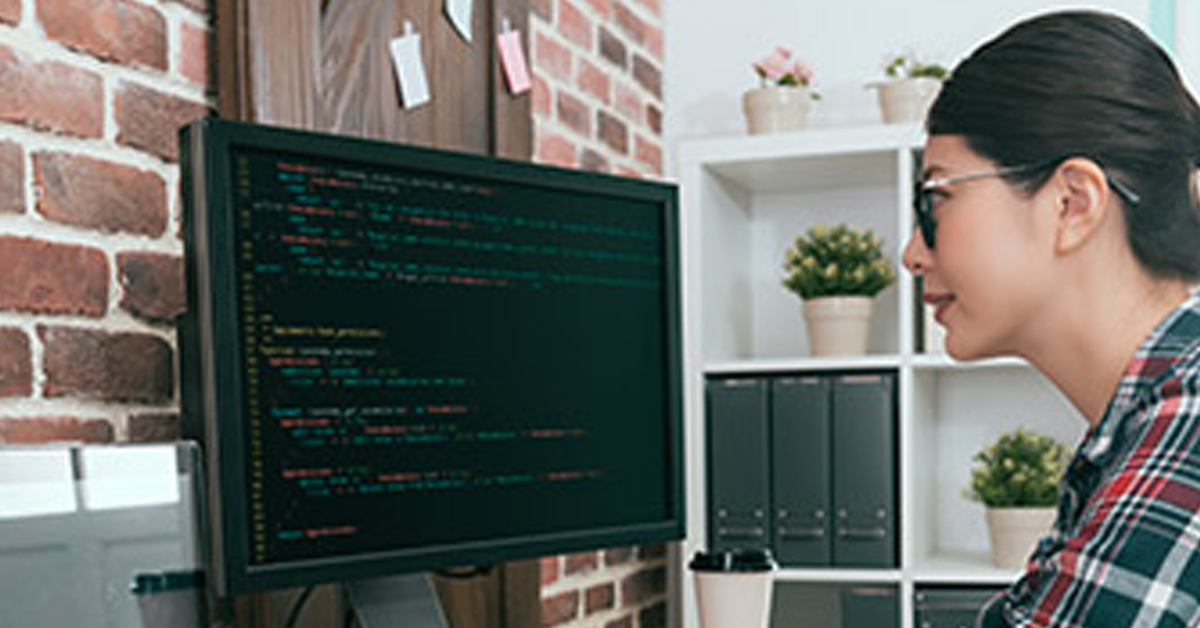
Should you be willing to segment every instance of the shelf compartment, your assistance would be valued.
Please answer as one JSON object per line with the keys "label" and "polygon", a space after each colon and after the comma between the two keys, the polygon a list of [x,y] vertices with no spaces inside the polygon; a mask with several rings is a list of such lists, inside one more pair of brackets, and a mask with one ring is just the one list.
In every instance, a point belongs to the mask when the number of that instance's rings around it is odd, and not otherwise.
{"label": "shelf compartment", "polygon": [[985,554],[990,550],[983,505],[965,498],[974,454],[1004,433],[1022,426],[1055,438],[1072,450],[1079,442],[1087,423],[1049,381],[1031,367],[1019,368],[1001,360],[996,368],[939,368],[902,370],[902,413],[908,433],[903,458],[906,462],[907,528],[909,532],[904,565],[945,564],[954,560],[937,558]]}

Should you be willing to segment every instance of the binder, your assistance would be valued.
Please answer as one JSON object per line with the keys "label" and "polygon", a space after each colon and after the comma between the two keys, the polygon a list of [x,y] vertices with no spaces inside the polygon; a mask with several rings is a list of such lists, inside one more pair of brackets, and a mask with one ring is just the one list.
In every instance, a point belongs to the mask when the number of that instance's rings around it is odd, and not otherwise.
{"label": "binder", "polygon": [[900,628],[900,614],[898,594],[894,586],[852,586],[842,590],[842,621],[841,628]]}
{"label": "binder", "polygon": [[973,628],[978,614],[990,599],[1005,589],[1001,587],[941,587],[937,588],[917,588],[914,597],[914,610],[915,614],[914,625],[918,628]]}
{"label": "binder", "polygon": [[894,376],[889,374],[840,375],[834,380],[832,393],[834,537],[833,542],[833,562],[840,567],[896,567],[895,450],[895,423]]}
{"label": "binder", "polygon": [[711,379],[708,384],[708,476],[710,503],[709,512],[709,548],[714,551],[729,549],[768,549],[770,541],[769,500],[769,437],[768,411],[769,389],[768,380],[761,378]]}
{"label": "binder", "polygon": [[819,376],[777,378],[772,383],[771,401],[772,441],[772,546],[777,561],[784,566],[827,566],[831,564],[830,485],[830,379]]}

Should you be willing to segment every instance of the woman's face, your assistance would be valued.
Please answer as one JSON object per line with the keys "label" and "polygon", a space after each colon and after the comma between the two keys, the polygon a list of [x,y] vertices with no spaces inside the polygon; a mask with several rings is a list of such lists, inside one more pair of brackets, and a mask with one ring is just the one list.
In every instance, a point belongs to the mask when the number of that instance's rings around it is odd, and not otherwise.
{"label": "woman's face", "polygon": [[[947,351],[958,360],[1024,353],[1020,349],[1030,341],[1040,307],[1051,293],[1051,273],[1053,225],[1041,224],[1053,213],[1035,211],[1039,203],[1048,202],[1040,193],[1031,197],[999,176],[988,176],[934,187],[931,198],[937,223],[936,250],[929,250],[916,230],[905,249],[904,262],[909,271],[924,277],[924,300],[936,307],[936,320],[945,327]],[[961,136],[935,135],[928,140],[924,157],[924,180],[933,180],[994,171],[998,165],[970,150]]]}

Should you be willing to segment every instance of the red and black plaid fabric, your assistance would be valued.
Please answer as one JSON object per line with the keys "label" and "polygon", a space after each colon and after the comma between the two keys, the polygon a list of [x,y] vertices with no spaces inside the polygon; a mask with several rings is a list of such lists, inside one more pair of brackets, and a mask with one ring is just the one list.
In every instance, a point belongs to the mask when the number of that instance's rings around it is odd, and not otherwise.
{"label": "red and black plaid fabric", "polygon": [[1163,320],[1143,343],[1127,367],[1117,391],[1100,422],[1084,438],[1064,475],[1055,530],[1039,542],[1021,579],[989,603],[979,616],[978,627],[1200,627],[1200,294],[1195,294]]}

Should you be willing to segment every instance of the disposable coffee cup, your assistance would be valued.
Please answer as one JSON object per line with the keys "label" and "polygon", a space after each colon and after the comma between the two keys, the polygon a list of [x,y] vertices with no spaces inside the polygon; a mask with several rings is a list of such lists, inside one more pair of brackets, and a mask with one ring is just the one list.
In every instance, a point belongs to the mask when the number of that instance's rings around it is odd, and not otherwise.
{"label": "disposable coffee cup", "polygon": [[769,624],[772,592],[772,572],[776,566],[768,550],[728,550],[708,553],[697,551],[689,565],[693,574],[701,628],[767,628]]}
{"label": "disposable coffee cup", "polygon": [[131,590],[137,600],[143,628],[203,628],[207,623],[203,573],[198,571],[182,571],[178,572],[145,573],[136,575]]}

